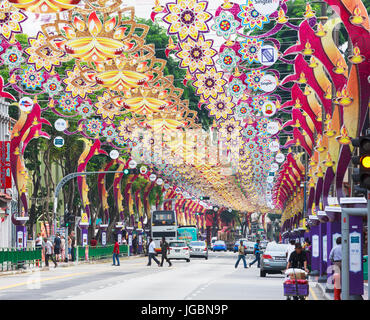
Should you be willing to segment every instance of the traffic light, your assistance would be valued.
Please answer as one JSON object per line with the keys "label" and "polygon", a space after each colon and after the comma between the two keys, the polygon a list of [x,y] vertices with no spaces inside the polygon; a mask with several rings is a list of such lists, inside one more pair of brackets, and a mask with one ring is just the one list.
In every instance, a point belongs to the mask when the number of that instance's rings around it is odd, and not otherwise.
{"label": "traffic light", "polygon": [[352,156],[352,161],[355,166],[359,166],[359,168],[354,168],[352,177],[355,183],[359,183],[360,188],[363,188],[370,191],[370,134],[352,140],[352,145],[357,148],[359,148],[359,156]]}
{"label": "traffic light", "polygon": [[71,224],[70,223],[74,222],[75,216],[70,213],[69,213],[67,209],[64,214],[64,224],[63,222],[62,227],[67,227]]}
{"label": "traffic light", "polygon": [[139,169],[135,169],[137,168],[133,169],[124,169],[123,171],[124,175],[135,174],[135,175],[140,174],[140,173]]}
{"label": "traffic light", "polygon": [[210,197],[205,196],[201,196],[200,199],[201,200],[210,200]]}

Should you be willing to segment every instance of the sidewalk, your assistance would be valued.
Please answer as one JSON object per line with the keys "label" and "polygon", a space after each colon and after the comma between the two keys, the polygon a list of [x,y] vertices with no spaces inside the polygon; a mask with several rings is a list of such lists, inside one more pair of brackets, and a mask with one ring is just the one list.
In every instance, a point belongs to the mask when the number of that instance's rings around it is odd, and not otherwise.
{"label": "sidewalk", "polygon": [[[310,282],[314,283],[314,285],[318,287],[321,291],[326,300],[334,300],[334,293],[332,292],[326,292],[326,283],[320,283],[316,280],[318,280],[318,277],[312,277],[312,276],[308,279],[310,279]],[[364,285],[364,293],[362,296],[362,297],[364,300],[368,300],[368,283],[365,282]]]}
{"label": "sidewalk", "polygon": [[[54,268],[54,265],[52,261],[49,261],[49,267],[46,267],[44,262],[42,262],[43,266],[41,267],[37,267],[33,266],[24,268],[26,269],[21,269],[9,271],[0,271],[0,277],[3,276],[20,274],[25,273],[30,273],[38,271],[47,271]],[[57,268],[65,268],[72,267],[77,265],[86,264],[102,264],[110,262],[112,262],[112,258],[110,257],[108,258],[96,260],[90,260],[86,261],[86,260],[75,262],[77,261],[71,262],[73,261],[67,262],[58,262],[57,264]],[[129,260],[140,258],[145,256],[143,255],[137,255],[133,256],[128,256],[120,257],[120,261]]]}

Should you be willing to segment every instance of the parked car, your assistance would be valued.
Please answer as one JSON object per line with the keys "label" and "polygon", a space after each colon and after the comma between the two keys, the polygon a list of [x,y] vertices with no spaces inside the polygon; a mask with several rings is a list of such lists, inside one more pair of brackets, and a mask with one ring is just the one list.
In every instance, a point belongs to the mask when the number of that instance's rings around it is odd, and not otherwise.
{"label": "parked car", "polygon": [[213,248],[212,247],[213,252],[218,251],[225,251],[226,253],[227,249],[226,245],[224,241],[219,240],[215,242]]}
{"label": "parked car", "polygon": [[170,241],[169,244],[169,248],[168,259],[173,260],[185,260],[190,263],[190,251],[186,241],[179,240],[177,241]]}
{"label": "parked car", "polygon": [[189,243],[190,253],[190,257],[201,257],[206,259],[207,261],[208,257],[208,249],[206,245],[205,241],[193,241]]}
{"label": "parked car", "polygon": [[265,251],[262,255],[260,263],[260,277],[264,277],[268,274],[273,274],[282,273],[282,271],[286,269],[287,264],[286,257],[286,252],[289,244],[279,244],[271,242],[267,246]]}

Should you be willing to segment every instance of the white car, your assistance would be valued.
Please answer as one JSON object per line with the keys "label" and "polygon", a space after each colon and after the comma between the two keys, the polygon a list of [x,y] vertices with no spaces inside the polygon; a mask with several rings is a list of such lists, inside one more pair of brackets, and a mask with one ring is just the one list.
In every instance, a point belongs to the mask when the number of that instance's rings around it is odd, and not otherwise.
{"label": "white car", "polygon": [[201,257],[206,259],[207,261],[208,257],[208,250],[205,241],[193,241],[189,243],[190,252],[190,256],[193,257]]}
{"label": "white car", "polygon": [[176,241],[170,241],[169,244],[169,248],[168,259],[173,260],[185,260],[190,263],[190,250],[186,242],[184,241],[178,240]]}

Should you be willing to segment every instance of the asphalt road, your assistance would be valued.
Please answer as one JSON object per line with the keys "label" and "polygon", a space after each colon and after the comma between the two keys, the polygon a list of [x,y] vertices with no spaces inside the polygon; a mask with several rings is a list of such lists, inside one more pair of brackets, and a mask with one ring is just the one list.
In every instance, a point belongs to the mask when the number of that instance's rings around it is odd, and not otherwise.
{"label": "asphalt road", "polygon": [[[173,261],[173,268],[166,265],[160,269],[154,262],[150,268],[146,266],[147,258],[141,257],[134,257],[127,259],[121,259],[121,266],[117,267],[107,263],[93,264],[85,264],[64,268],[58,268],[34,273],[5,276],[0,276],[0,300],[13,299],[31,299],[50,300],[66,299],[131,300],[268,300],[284,300],[282,284],[283,280],[283,275],[268,275],[264,278],[259,278],[259,270],[256,265],[244,270],[242,261],[238,269],[234,269],[236,254],[229,252],[225,253],[211,253],[208,260],[192,258],[190,263],[183,261]],[[318,289],[311,287],[309,299],[313,300],[322,299]]]}

